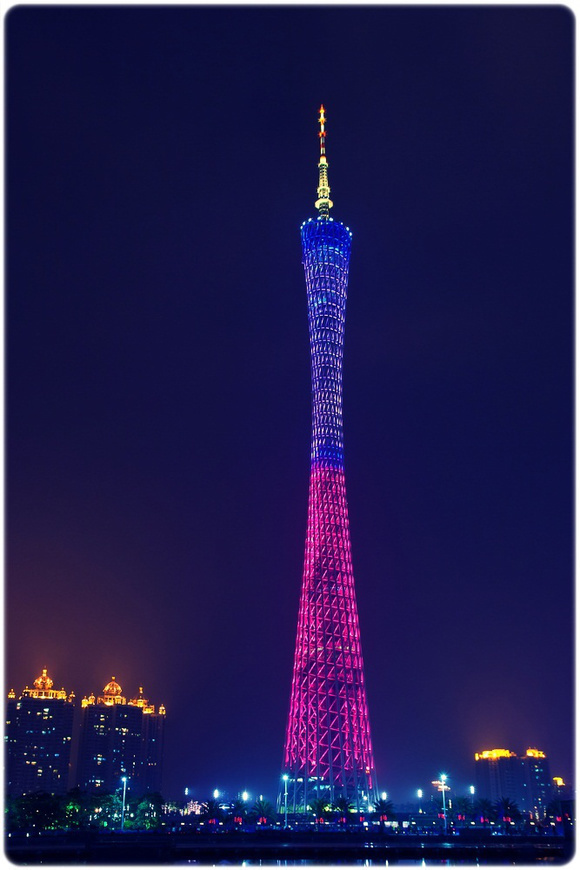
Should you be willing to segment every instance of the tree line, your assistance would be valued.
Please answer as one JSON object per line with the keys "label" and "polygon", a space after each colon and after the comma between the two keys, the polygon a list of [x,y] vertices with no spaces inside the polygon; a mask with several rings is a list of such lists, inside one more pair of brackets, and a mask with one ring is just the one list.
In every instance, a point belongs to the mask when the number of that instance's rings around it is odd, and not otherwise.
{"label": "tree line", "polygon": [[[183,803],[165,801],[159,793],[149,793],[140,797],[127,795],[124,810],[121,794],[89,794],[76,788],[61,796],[38,792],[16,798],[8,797],[5,804],[6,831],[28,830],[45,831],[93,829],[100,830],[154,830],[179,826],[184,822],[189,828],[202,822],[207,826],[238,828],[248,825],[266,826],[284,819],[284,812],[278,812],[269,801],[261,799],[250,805],[239,798],[228,803],[211,798],[199,805],[200,813],[184,815]],[[506,833],[527,821],[514,800],[503,798],[495,802],[482,798],[474,801],[468,798],[459,797],[446,803],[447,821],[458,827],[465,827],[473,823],[480,826],[501,825]],[[301,819],[309,818],[318,829],[327,822],[346,828],[370,820],[380,823],[383,830],[388,823],[398,821],[395,807],[391,800],[378,800],[370,813],[358,813],[352,803],[343,796],[333,802],[320,798],[313,798]],[[414,814],[415,821],[443,818],[443,806],[434,800],[426,803],[420,814]],[[562,810],[556,799],[547,807],[547,821],[557,819]]]}

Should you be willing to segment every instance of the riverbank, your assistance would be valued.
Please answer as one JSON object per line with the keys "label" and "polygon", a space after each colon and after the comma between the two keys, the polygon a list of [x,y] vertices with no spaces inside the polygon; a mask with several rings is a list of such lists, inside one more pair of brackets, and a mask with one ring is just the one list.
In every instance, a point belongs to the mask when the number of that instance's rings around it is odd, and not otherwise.
{"label": "riverbank", "polygon": [[541,861],[560,865],[570,860],[574,852],[573,840],[564,837],[511,835],[482,835],[476,838],[373,833],[356,831],[330,832],[269,831],[249,832],[234,831],[215,834],[195,832],[128,832],[78,832],[33,834],[13,833],[6,839],[6,856],[16,864],[177,864],[185,863],[212,864],[222,863],[231,864],[292,864],[299,863],[330,865],[368,862],[380,864],[406,862],[481,864],[531,864]]}

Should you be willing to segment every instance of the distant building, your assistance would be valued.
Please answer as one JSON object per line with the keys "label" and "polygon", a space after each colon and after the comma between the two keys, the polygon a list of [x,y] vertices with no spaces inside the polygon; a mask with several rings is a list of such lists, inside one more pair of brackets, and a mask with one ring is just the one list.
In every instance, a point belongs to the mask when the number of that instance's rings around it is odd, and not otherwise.
{"label": "distant building", "polygon": [[544,752],[533,748],[528,748],[522,759],[524,790],[526,794],[520,804],[520,808],[529,813],[536,819],[543,819],[548,805],[554,794],[554,788],[550,774],[549,762]]}
{"label": "distant building", "polygon": [[543,819],[547,805],[552,797],[553,791],[548,760],[544,752],[533,748],[528,748],[524,756],[518,757],[515,752],[505,749],[484,750],[475,754],[476,791],[478,796],[495,802],[503,798],[507,798],[515,802],[523,813],[537,819]]}
{"label": "distant building", "polygon": [[502,749],[491,749],[475,753],[475,759],[476,793],[479,798],[485,798],[495,802],[504,797],[518,802],[521,798],[521,767],[520,760],[513,751]]}
{"label": "distant building", "polygon": [[113,679],[104,687],[102,696],[95,698],[94,693],[81,701],[81,719],[79,749],[77,767],[77,782],[81,789],[91,792],[114,792],[121,787],[122,777],[127,777],[129,787],[133,794],[142,794],[148,791],[160,791],[161,784],[165,715],[165,707],[159,706],[158,713],[144,696],[141,688],[137,697],[128,701],[122,694],[122,687]]}
{"label": "distant building", "polygon": [[68,786],[70,754],[73,727],[74,693],[67,694],[64,688],[56,691],[45,667],[32,688],[26,687],[18,699],[13,689],[8,693],[7,714],[5,735],[6,761],[6,791],[9,796],[16,797],[40,791],[52,794],[65,794]]}
{"label": "distant building", "polygon": [[161,792],[165,724],[166,710],[162,704],[156,713],[155,707],[143,696],[143,688],[139,687],[139,696],[129,701],[129,705],[140,708],[142,712],[142,732],[140,762],[138,777],[138,781],[143,792]]}

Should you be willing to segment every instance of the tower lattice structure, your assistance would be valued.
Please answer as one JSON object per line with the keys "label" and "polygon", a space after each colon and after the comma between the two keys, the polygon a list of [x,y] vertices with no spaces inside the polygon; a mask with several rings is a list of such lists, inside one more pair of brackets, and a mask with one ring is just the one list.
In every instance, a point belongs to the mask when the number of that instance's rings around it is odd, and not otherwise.
{"label": "tower lattice structure", "polygon": [[291,693],[283,763],[283,787],[280,792],[279,808],[291,813],[304,813],[317,797],[332,803],[343,797],[358,810],[368,809],[378,798],[362,657],[359,624],[354,584],[344,468],[342,392],[342,368],[348,275],[352,233],[348,227],[329,216],[331,203],[325,144],[325,112],[320,106],[320,154],[317,217],[308,219],[300,226],[307,293],[311,358],[312,414],[311,467],[305,553]]}

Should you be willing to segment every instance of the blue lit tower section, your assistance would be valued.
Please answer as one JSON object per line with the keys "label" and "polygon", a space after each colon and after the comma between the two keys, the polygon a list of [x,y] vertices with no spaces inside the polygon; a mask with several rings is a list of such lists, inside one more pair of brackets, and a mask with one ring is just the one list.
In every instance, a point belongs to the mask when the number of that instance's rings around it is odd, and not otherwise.
{"label": "blue lit tower section", "polygon": [[284,786],[280,792],[279,809],[302,814],[316,797],[334,802],[343,796],[358,810],[366,810],[377,800],[377,784],[373,758],[352,563],[344,471],[342,392],[342,367],[349,260],[352,234],[348,227],[328,216],[331,205],[325,149],[325,116],[323,106],[320,111],[320,149],[318,199],[315,204],[319,215],[302,223],[301,234],[307,293],[311,357],[312,407],[311,469],[304,567],[283,767]]}

